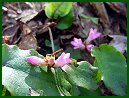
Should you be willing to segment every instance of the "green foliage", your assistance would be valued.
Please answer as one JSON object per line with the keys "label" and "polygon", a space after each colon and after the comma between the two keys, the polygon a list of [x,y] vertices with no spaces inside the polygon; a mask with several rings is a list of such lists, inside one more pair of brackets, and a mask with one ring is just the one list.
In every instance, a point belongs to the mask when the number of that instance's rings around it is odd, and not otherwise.
{"label": "green foliage", "polygon": [[80,17],[86,19],[90,20],[91,21],[96,24],[98,24],[98,18],[93,17],[85,15],[86,14],[80,14]]}
{"label": "green foliage", "polygon": [[[78,49],[76,50],[72,50],[74,49],[70,47],[66,47],[68,48],[64,51],[70,53],[71,58],[78,60],[79,59],[83,59],[82,55],[81,51],[82,53],[82,51]],[[76,56],[76,54],[77,54],[77,55]]]}
{"label": "green foliage", "polygon": [[67,15],[70,11],[72,7],[72,2],[51,2],[53,3],[49,3],[45,8],[45,12],[48,18],[54,19],[58,19],[59,17],[63,17]]}
{"label": "green foliage", "polygon": [[[59,68],[50,68],[46,69],[46,67],[40,66],[36,66],[32,65],[26,61],[26,58],[30,56],[38,56],[43,58],[43,56],[39,55],[36,51],[32,50],[22,50],[17,47],[18,46],[12,45],[8,45],[4,44],[3,46],[2,44],[2,60],[5,62],[2,62],[3,67],[2,68],[2,85],[4,85],[11,94],[13,96],[30,96],[30,89],[37,93],[41,96],[58,96],[62,95],[66,96],[79,95],[79,93],[74,93],[77,92],[78,86],[82,87],[88,90],[95,90],[97,87],[97,85],[92,76],[96,71],[92,68],[90,64],[86,62],[82,62],[78,63],[78,67],[74,67],[74,68],[71,67],[66,65],[67,68],[66,73],[64,72]],[[70,75],[68,80],[67,75]]]}
{"label": "green foliage", "polygon": [[51,42],[49,40],[45,40],[45,44],[47,47],[51,47]]}
{"label": "green foliage", "polygon": [[71,92],[70,94],[72,86],[65,78],[65,75],[64,74],[60,68],[59,68],[54,69],[53,67],[52,72],[53,72],[55,76],[56,84],[58,84],[58,88],[60,92],[63,96],[71,96]]}
{"label": "green foliage", "polygon": [[[55,51],[59,50],[60,48],[59,43],[58,45],[58,40],[54,40],[54,47]],[[52,47],[51,42],[49,40],[45,40],[45,45],[48,47]]]}
{"label": "green foliage", "polygon": [[77,85],[77,86],[85,88],[89,90],[96,90],[97,89],[97,85],[93,78],[93,77],[95,70],[92,66],[93,65],[91,65],[87,62],[85,61],[80,62],[78,64],[79,66],[78,67],[70,66],[67,65],[62,68],[66,74],[71,84],[72,82],[73,85]]}
{"label": "green foliage", "polygon": [[94,90],[95,91],[90,91],[84,88],[79,87],[80,92],[80,96],[100,96],[101,94],[100,89]]}
{"label": "green foliage", "polygon": [[[94,77],[97,83],[99,83],[101,80],[102,75],[101,74],[100,70],[98,70]],[[94,66],[97,67],[97,61],[95,60],[94,62]]]}
{"label": "green foliage", "polygon": [[74,19],[73,15],[74,16],[73,8],[69,13],[69,14],[65,16],[60,19],[57,25],[57,28],[61,30],[69,28],[72,24]]}
{"label": "green foliage", "polygon": [[11,96],[11,94],[10,93],[4,85],[2,85],[2,96]]}
{"label": "green foliage", "polygon": [[2,67],[2,84],[10,91],[11,95],[16,96],[28,96],[29,94],[29,89],[31,88],[35,91],[39,93],[40,95],[45,96],[59,96],[60,94],[58,90],[56,85],[55,80],[53,73],[49,70],[46,72],[42,69],[40,67],[36,67],[26,62],[26,58],[30,56],[40,56],[36,51],[32,50],[20,50],[18,47],[11,45],[12,46],[4,45],[3,44],[2,48],[4,52],[3,54],[2,52],[2,57],[5,57],[3,58],[2,58],[4,62],[3,62],[5,66]]}
{"label": "green foliage", "polygon": [[72,25],[73,21],[74,12],[73,11],[72,6],[72,2],[51,2],[53,3],[48,3],[45,8],[45,12],[47,17],[51,19],[56,19],[57,21],[57,25],[55,26],[59,29],[63,30],[68,28]]}
{"label": "green foliage", "polygon": [[[36,66],[32,65],[26,61],[26,58],[30,56],[37,56],[42,58],[44,57],[40,55],[34,50],[22,50],[17,47],[17,46],[13,45],[9,45],[3,44],[2,47],[2,86],[3,84],[2,92],[2,96],[10,95],[15,96],[30,96],[30,89],[37,93],[41,96],[62,96],[60,95],[67,96],[94,96],[101,95],[97,83],[102,79],[104,82],[106,87],[113,93],[117,95],[122,95],[120,96],[126,95],[127,85],[127,66],[126,61],[123,55],[114,48],[111,46],[104,44],[99,47],[94,47],[92,50],[92,54],[95,58],[94,66],[85,61],[77,62],[76,66],[75,66],[71,64],[63,66],[65,67],[59,68],[47,68],[47,66]],[[71,54],[73,55],[78,54],[72,52]],[[48,44],[49,46],[49,42],[45,42]]]}
{"label": "green foliage", "polygon": [[101,45],[99,46],[101,47],[94,47],[92,50],[92,57],[93,55],[96,59],[96,63],[97,61],[96,65],[100,71],[102,76],[102,78],[107,88],[113,93],[117,95],[122,95],[120,96],[126,95],[127,79],[127,67],[126,60],[122,54],[113,47],[109,45],[103,44]]}

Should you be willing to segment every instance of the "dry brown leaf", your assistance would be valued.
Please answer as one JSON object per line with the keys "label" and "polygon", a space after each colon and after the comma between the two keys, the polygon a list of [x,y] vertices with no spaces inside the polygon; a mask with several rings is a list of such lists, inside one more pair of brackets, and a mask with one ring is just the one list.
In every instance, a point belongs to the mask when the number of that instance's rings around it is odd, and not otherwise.
{"label": "dry brown leaf", "polygon": [[110,7],[111,8],[118,13],[122,14],[122,15],[126,16],[127,11],[126,4],[125,2],[106,2],[106,5],[107,3]]}
{"label": "dry brown leaf", "polygon": [[20,19],[21,22],[25,23],[29,21],[35,17],[38,13],[37,11],[30,9],[28,10],[26,10],[22,11],[22,12],[18,17],[17,19]]}
{"label": "dry brown leaf", "polygon": [[25,24],[23,24],[22,29],[23,29],[22,32],[21,40],[19,44],[18,45],[20,48],[25,50],[32,49],[37,49],[37,40],[33,34],[32,33],[30,28]]}
{"label": "dry brown leaf", "polygon": [[4,28],[2,34],[3,32],[3,36],[14,36],[17,32],[19,28],[19,26],[17,25],[10,25]]}
{"label": "dry brown leaf", "polygon": [[91,2],[93,3],[89,3],[94,7],[96,13],[99,17],[102,24],[104,28],[109,28],[110,27],[110,23],[108,15],[105,7],[103,2]]}
{"label": "dry brown leaf", "polygon": [[78,30],[77,31],[79,36],[83,38],[87,38],[88,33],[90,29],[90,28],[94,28],[98,29],[98,25],[97,25],[91,21],[90,20],[81,18],[80,15],[83,14],[87,15],[92,17],[92,14],[89,10],[89,3],[80,3],[78,4],[74,3],[74,12],[76,16],[75,17],[76,21],[73,23],[78,26]]}
{"label": "dry brown leaf", "polygon": [[127,51],[127,37],[120,35],[108,35],[108,36],[113,38],[113,40],[108,44],[114,46],[116,49],[122,53],[125,53],[123,52]]}
{"label": "dry brown leaf", "polygon": [[24,2],[33,9],[34,9],[39,12],[39,11],[43,10],[45,6],[45,2]]}
{"label": "dry brown leaf", "polygon": [[22,49],[26,50],[31,49],[37,49],[37,41],[35,37],[31,34],[27,35],[21,39],[21,40],[18,46]]}

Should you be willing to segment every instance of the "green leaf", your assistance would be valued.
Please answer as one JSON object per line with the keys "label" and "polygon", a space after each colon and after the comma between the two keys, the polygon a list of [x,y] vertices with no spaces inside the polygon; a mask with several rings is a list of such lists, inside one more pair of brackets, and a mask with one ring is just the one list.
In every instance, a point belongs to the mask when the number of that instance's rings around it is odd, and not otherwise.
{"label": "green leaf", "polygon": [[71,96],[71,92],[70,94],[72,86],[65,78],[65,75],[64,74],[60,68],[56,68],[55,71],[53,68],[54,76],[55,74],[55,79],[58,85],[58,88],[61,94],[65,96]]}
{"label": "green leaf", "polygon": [[55,81],[54,75],[48,68],[47,72],[43,70],[43,68],[29,64],[26,60],[27,57],[32,56],[37,56],[42,57],[36,51],[32,50],[20,50],[17,46],[11,45],[10,46],[5,44],[3,45],[2,46],[2,58],[3,62],[1,63],[5,66],[2,67],[2,85],[4,85],[11,94],[13,96],[29,96],[29,90],[30,88],[34,90],[34,91],[38,93],[42,96],[59,96],[60,94],[58,90],[56,85],[57,85]]}
{"label": "green leaf", "polygon": [[72,24],[74,19],[74,15],[73,8],[69,13],[69,14],[61,18],[57,24],[56,27],[61,30],[68,29]]}
{"label": "green leaf", "polygon": [[63,17],[67,15],[70,11],[72,7],[72,2],[51,2],[53,3],[48,3],[45,8],[45,12],[47,17],[50,18],[54,19],[58,19],[59,17]]}
{"label": "green leaf", "polygon": [[[54,40],[54,50],[56,51],[60,49],[60,47],[58,43],[60,42],[58,40]],[[45,40],[45,45],[48,47],[52,47],[51,42],[49,40]],[[59,56],[58,53],[57,56]]]}
{"label": "green leaf", "polygon": [[87,62],[83,61],[78,63],[79,66],[77,67],[66,65],[62,68],[67,75],[68,78],[71,84],[72,82],[73,85],[77,85],[77,86],[85,88],[89,90],[93,90],[97,89],[97,85],[94,79],[93,80],[93,76],[96,71],[95,67],[93,67]]}
{"label": "green leaf", "polygon": [[[77,49],[77,50],[72,49],[74,48],[68,47],[67,48],[65,51],[66,53],[70,53],[70,57],[77,60],[79,59],[83,59],[82,55],[81,50]],[[76,56],[76,54],[77,54],[77,55]]]}
{"label": "green leaf", "polygon": [[49,40],[45,40],[45,44],[47,47],[51,47],[51,42]]}
{"label": "green leaf", "polygon": [[[94,77],[97,83],[99,83],[101,80],[102,75],[101,74],[100,70],[98,70]],[[94,66],[97,67],[98,65],[96,64],[98,64],[96,60],[94,62]]]}
{"label": "green leaf", "polygon": [[2,96],[11,96],[11,94],[10,93],[4,85],[2,85]]}
{"label": "green leaf", "polygon": [[118,51],[113,47],[109,45],[103,44],[101,45],[99,46],[101,47],[94,47],[92,50],[92,56],[96,58],[97,64],[98,67],[102,75],[104,83],[105,83],[106,87],[112,91],[112,93],[116,94],[117,95],[122,95],[120,96],[126,95],[127,83],[127,66],[125,57]]}
{"label": "green leaf", "polygon": [[88,90],[84,88],[79,87],[80,92],[80,96],[101,96],[101,93],[100,89],[99,89],[92,91]]}
{"label": "green leaf", "polygon": [[80,17],[86,19],[90,20],[91,21],[96,24],[98,24],[98,18],[93,17],[85,15],[86,14],[80,14]]}

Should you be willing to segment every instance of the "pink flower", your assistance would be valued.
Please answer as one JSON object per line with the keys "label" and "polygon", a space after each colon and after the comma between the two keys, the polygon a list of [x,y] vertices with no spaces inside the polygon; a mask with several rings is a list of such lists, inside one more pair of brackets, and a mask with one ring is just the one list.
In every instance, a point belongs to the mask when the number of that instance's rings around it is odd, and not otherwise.
{"label": "pink flower", "polygon": [[92,29],[91,27],[89,35],[86,41],[89,42],[90,42],[95,39],[99,37],[100,37],[101,33],[97,32],[97,29]]}
{"label": "pink flower", "polygon": [[95,46],[91,44],[87,45],[86,47],[89,52],[91,52],[91,49]]}
{"label": "pink flower", "polygon": [[29,56],[31,57],[27,57],[27,62],[28,62],[34,65],[45,64],[45,63],[44,59],[40,58],[36,56]]}
{"label": "pink flower", "polygon": [[85,49],[85,47],[81,39],[75,38],[74,37],[74,41],[71,41],[71,43],[74,47],[74,49],[83,49],[81,50]]}
{"label": "pink flower", "polygon": [[[28,62],[34,65],[44,65],[42,64],[47,65],[50,67],[61,67],[62,67],[67,64],[71,62],[70,55],[70,53],[66,53],[65,55],[64,51],[61,55],[61,57],[60,55],[56,61],[54,57],[46,58],[43,59],[36,56],[31,56],[27,58],[27,62]],[[55,66],[53,66],[53,65],[54,65]]]}
{"label": "pink flower", "polygon": [[71,62],[70,55],[70,53],[66,53],[65,55],[64,51],[61,55],[62,56],[59,56],[57,60],[55,62],[55,66],[53,67],[62,67],[67,64]]}

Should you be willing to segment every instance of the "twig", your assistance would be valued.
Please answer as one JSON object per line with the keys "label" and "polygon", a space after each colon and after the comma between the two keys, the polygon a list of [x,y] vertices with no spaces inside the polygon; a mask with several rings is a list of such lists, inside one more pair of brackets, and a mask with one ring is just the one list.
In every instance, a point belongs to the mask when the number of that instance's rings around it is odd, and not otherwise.
{"label": "twig", "polygon": [[54,52],[54,45],[52,32],[50,27],[48,27],[49,33],[50,38],[52,47],[52,52]]}
{"label": "twig", "polygon": [[[5,27],[2,32],[3,32],[4,35],[4,32],[10,28],[14,27],[14,25],[10,25],[6,27]],[[12,36],[13,36],[13,35],[12,34]]]}
{"label": "twig", "polygon": [[[41,34],[47,31],[48,31],[48,27],[54,26],[56,23],[54,22],[50,22],[48,23],[43,26],[42,25],[35,28],[38,30],[38,34]],[[34,28],[33,27],[33,29],[34,29]]]}
{"label": "twig", "polygon": [[18,39],[11,44],[15,44],[14,45],[18,43],[18,42],[21,38],[22,36],[21,35],[17,38]]}
{"label": "twig", "polygon": [[57,55],[59,53],[63,51],[62,47],[61,49],[57,50],[58,51],[53,52],[53,55]]}

